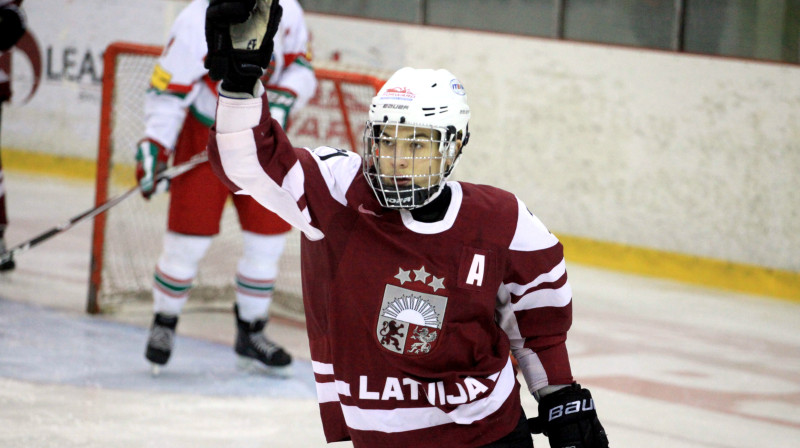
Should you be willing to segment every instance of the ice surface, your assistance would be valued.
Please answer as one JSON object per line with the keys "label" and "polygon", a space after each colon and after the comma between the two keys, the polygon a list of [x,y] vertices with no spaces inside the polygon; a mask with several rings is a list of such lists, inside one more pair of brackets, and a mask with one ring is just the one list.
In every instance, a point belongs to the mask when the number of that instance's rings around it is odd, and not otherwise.
{"label": "ice surface", "polygon": [[[17,257],[17,269],[0,275],[0,447],[189,447],[325,447],[303,325],[273,318],[267,334],[295,354],[294,376],[285,380],[239,372],[231,345],[235,329],[230,303],[196,308],[182,314],[173,358],[156,379],[142,354],[152,313],[147,304],[113,314],[93,317],[84,313],[89,260],[90,223],[84,223]],[[592,391],[602,421],[614,447],[683,448],[732,448],[799,445],[800,435],[800,303],[720,291],[572,265],[567,261],[573,291],[575,319],[567,342],[576,379]],[[10,223],[5,241],[13,246],[92,206],[93,192],[87,183],[6,173]],[[536,415],[536,404],[523,386],[522,403],[529,416]],[[548,447],[545,437],[535,436],[536,448]],[[333,445],[337,448],[353,446],[347,442]]]}
{"label": "ice surface", "polygon": [[41,383],[54,383],[97,388],[234,396],[260,396],[280,398],[312,399],[316,397],[313,373],[308,360],[296,360],[292,367],[292,377],[284,379],[241,371],[236,368],[236,356],[231,346],[184,336],[176,335],[174,355],[156,378],[151,375],[150,365],[143,355],[148,329],[87,316],[79,317],[33,305],[18,303],[0,299],[0,376],[10,378]]}

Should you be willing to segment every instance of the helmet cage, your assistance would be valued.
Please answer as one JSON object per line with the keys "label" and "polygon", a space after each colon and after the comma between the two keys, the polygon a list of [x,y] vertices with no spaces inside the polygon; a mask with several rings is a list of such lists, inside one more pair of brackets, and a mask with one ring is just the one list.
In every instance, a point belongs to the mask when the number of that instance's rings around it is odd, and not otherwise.
{"label": "helmet cage", "polygon": [[454,75],[446,70],[417,69],[406,67],[395,72],[377,93],[371,103],[366,127],[364,131],[363,172],[382,207],[394,209],[414,209],[428,204],[438,196],[460,157],[461,152],[469,137],[468,125],[470,114],[464,87]]}
{"label": "helmet cage", "polygon": [[[378,200],[383,207],[394,209],[414,209],[426,205],[438,196],[460,157],[460,149],[457,140],[462,138],[453,126],[417,126],[388,121],[388,117],[384,117],[384,122],[380,123],[368,121],[364,133],[363,171]],[[399,166],[406,166],[402,173],[398,173]]]}

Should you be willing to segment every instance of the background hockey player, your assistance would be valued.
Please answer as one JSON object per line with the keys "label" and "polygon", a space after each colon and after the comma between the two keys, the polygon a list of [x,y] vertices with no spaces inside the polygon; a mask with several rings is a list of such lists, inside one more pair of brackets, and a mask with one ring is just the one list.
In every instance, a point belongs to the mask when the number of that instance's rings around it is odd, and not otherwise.
{"label": "background hockey player", "polygon": [[[172,27],[168,43],[154,70],[145,105],[147,124],[145,138],[137,146],[137,178],[145,197],[169,188],[171,194],[167,232],[162,253],[157,262],[153,292],[155,314],[146,350],[146,357],[157,368],[167,362],[170,356],[178,317],[186,301],[200,261],[210,246],[212,237],[218,233],[224,204],[231,193],[214,175],[206,163],[175,179],[168,186],[166,180],[154,185],[154,176],[166,167],[170,155],[174,164],[182,163],[205,150],[209,129],[214,120],[217,84],[209,78],[204,65],[207,50],[204,35],[207,0],[193,0],[179,15]],[[277,372],[291,363],[291,356],[263,335],[275,280],[289,225],[247,196],[232,196],[242,229],[244,253],[237,266],[235,311],[237,327],[235,350],[243,361],[256,360]],[[301,8],[295,0],[287,0],[274,51],[264,78],[269,90],[274,115],[285,127],[291,111],[303,107],[315,92],[316,80],[307,56],[308,35]]]}
{"label": "background hockey player", "polygon": [[[0,54],[9,50],[15,45],[24,34],[26,29],[26,23],[25,16],[20,7],[23,0],[0,0]],[[0,254],[5,250],[4,232],[8,224],[6,212],[4,177],[0,158]],[[0,126],[2,122],[2,104],[11,98],[10,82],[10,74],[0,68]],[[16,267],[13,258],[0,263],[0,271],[7,271]]]}
{"label": "background hockey player", "polygon": [[[470,111],[464,86],[449,71],[405,68],[393,74],[371,103],[363,156],[330,147],[295,149],[272,116],[263,87],[257,81],[261,67],[267,66],[279,8],[264,0],[212,0],[208,12],[209,67],[213,77],[222,77],[216,123],[208,144],[214,172],[233,190],[250,195],[302,230],[303,293],[311,353],[324,430],[328,442],[351,439],[356,447],[532,447],[531,430],[548,434],[551,447],[608,447],[608,440],[596,414],[591,394],[574,381],[564,340],[572,321],[572,299],[561,244],[514,194],[489,186],[447,181],[469,140]],[[508,352],[513,351],[530,391],[539,401],[539,416],[529,422],[521,408],[520,389]]]}

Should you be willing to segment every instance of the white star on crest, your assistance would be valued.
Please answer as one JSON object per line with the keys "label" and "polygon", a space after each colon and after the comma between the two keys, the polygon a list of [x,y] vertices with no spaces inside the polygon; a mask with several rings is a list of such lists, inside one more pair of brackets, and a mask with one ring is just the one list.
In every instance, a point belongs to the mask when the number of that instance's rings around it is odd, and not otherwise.
{"label": "white star on crest", "polygon": [[423,265],[421,268],[417,270],[413,270],[415,277],[414,281],[420,281],[424,284],[426,283],[427,279],[427,278],[431,275],[425,271],[425,267]]}
{"label": "white star on crest", "polygon": [[445,289],[444,285],[443,284],[444,278],[438,278],[434,276],[431,277],[433,277],[431,281],[428,285],[432,287],[434,292],[435,292],[439,289]]}
{"label": "white star on crest", "polygon": [[404,269],[400,268],[399,269],[398,275],[393,276],[399,280],[401,285],[405,283],[407,281],[411,282],[410,275],[410,271],[402,270]]}

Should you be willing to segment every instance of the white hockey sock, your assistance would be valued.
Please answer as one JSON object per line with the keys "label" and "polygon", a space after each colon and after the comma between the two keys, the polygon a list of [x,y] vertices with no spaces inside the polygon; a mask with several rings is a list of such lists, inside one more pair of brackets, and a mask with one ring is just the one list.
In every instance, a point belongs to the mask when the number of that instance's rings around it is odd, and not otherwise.
{"label": "white hockey sock", "polygon": [[154,298],[153,307],[155,313],[163,313],[178,316],[187,300],[192,283],[197,274],[198,265],[211,243],[211,237],[183,235],[169,232],[164,237],[164,244],[163,251],[158,261],[154,277],[153,298]]}
{"label": "white hockey sock", "polygon": [[249,322],[266,317],[272,300],[275,279],[278,273],[278,262],[285,246],[285,234],[277,235],[261,235],[250,232],[243,232],[244,248],[244,253],[237,266],[236,285],[236,299],[239,311],[239,317],[243,320]]}

